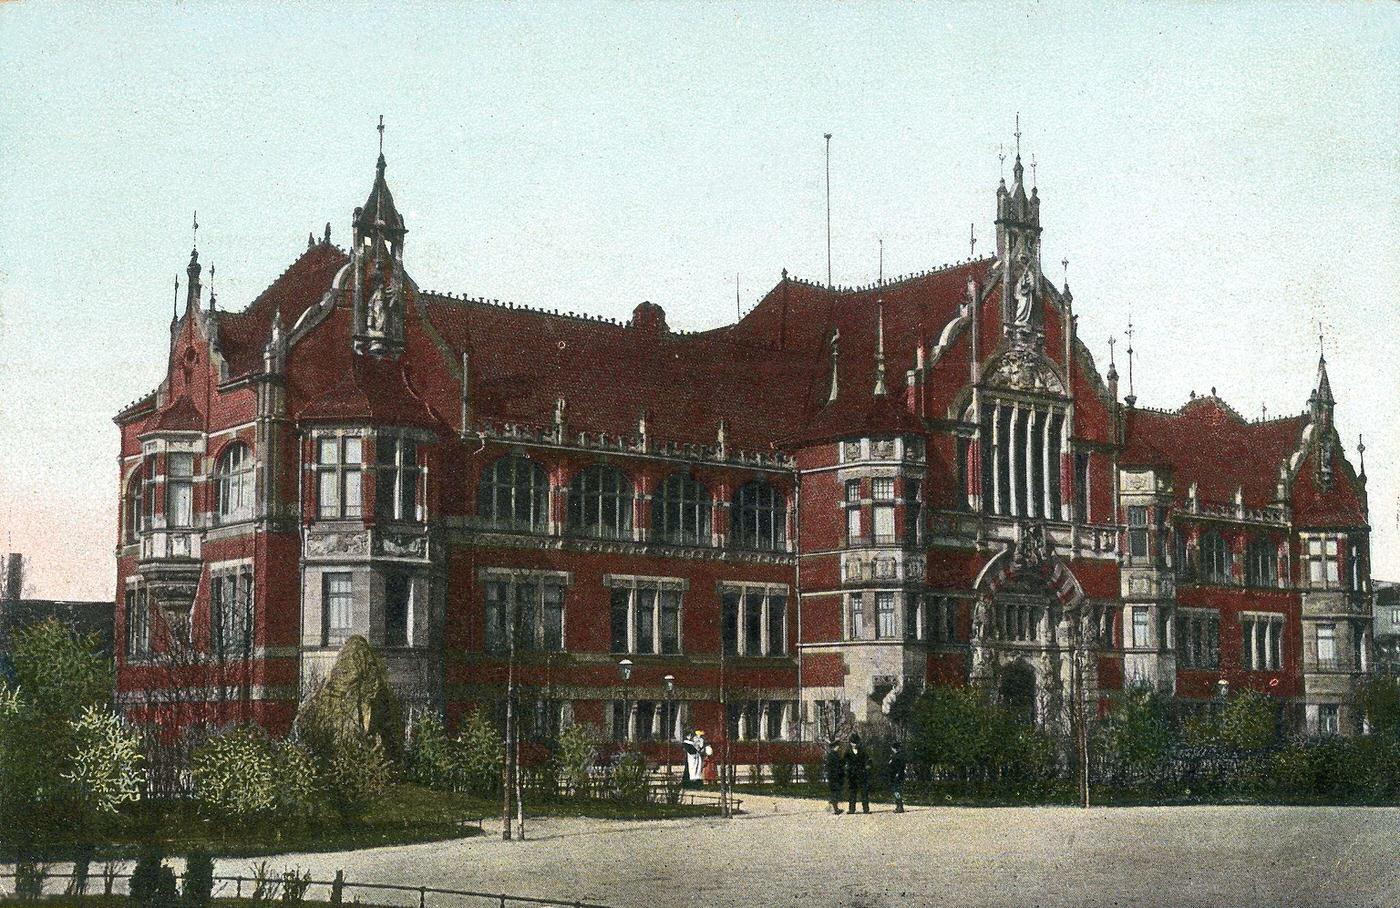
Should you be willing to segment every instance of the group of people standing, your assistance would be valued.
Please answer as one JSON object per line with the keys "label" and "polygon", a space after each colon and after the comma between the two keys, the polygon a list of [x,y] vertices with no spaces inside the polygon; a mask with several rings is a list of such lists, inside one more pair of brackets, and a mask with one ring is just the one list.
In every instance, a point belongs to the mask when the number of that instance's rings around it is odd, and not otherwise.
{"label": "group of people standing", "polygon": [[[824,763],[824,769],[828,784],[829,800],[834,816],[845,812],[855,813],[858,794],[864,814],[870,813],[869,800],[869,789],[871,770],[871,757],[858,733],[852,732],[843,753],[838,740],[833,738],[829,741]],[[890,743],[890,756],[886,770],[887,778],[897,813],[903,813],[902,788],[907,768],[900,743],[896,741]],[[840,806],[843,784],[847,793],[847,811],[843,811]]]}

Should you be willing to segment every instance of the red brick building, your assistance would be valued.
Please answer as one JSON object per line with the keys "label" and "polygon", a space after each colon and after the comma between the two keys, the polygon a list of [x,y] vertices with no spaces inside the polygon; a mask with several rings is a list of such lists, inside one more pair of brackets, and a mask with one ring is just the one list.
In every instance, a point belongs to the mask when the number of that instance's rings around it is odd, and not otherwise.
{"label": "red brick building", "polygon": [[[184,312],[171,323],[168,375],[160,387],[120,412],[122,533],[117,545],[119,686],[130,710],[184,722],[248,717],[285,730],[306,687],[325,672],[344,638],[362,633],[384,657],[405,697],[458,716],[476,704],[498,709],[510,679],[520,686],[531,726],[588,720],[617,737],[663,741],[694,725],[735,741],[737,760],[760,759],[880,716],[908,685],[985,683],[1030,720],[1060,722],[1076,690],[1102,709],[1133,678],[1201,703],[1228,687],[1265,690],[1312,729],[1349,728],[1348,693],[1369,660],[1366,484],[1342,455],[1324,363],[1306,413],[1249,422],[1212,394],[1170,413],[1136,407],[1076,337],[1071,294],[1041,274],[1038,192],[1026,192],[1018,159],[1011,188],[997,188],[996,255],[860,289],[825,287],[787,275],[738,323],[698,334],[672,331],[660,306],[642,302],[626,324],[422,291],[405,269],[406,228],[386,184],[383,155],[368,202],[355,210],[349,251],[316,240],[241,313],[202,302],[198,257],[192,253]],[[512,654],[510,615],[521,627]],[[618,661],[636,666],[624,683]]]}

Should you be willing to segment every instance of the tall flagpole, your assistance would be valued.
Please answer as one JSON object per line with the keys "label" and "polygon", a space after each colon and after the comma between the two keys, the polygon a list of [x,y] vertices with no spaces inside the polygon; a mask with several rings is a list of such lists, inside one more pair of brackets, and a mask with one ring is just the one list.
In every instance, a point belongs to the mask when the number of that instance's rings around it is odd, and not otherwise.
{"label": "tall flagpole", "polygon": [[830,151],[831,133],[825,133],[826,147],[826,209],[827,233],[828,287],[832,287],[831,229],[831,204],[830,181]]}

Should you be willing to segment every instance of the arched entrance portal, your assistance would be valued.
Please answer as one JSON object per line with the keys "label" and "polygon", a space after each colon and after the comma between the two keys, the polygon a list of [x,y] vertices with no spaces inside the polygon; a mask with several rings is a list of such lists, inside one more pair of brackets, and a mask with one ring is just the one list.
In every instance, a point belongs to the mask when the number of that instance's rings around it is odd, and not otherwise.
{"label": "arched entrance portal", "polygon": [[1034,726],[1036,722],[1036,674],[1034,669],[1022,659],[1003,667],[997,693],[999,703],[1016,722],[1027,726]]}

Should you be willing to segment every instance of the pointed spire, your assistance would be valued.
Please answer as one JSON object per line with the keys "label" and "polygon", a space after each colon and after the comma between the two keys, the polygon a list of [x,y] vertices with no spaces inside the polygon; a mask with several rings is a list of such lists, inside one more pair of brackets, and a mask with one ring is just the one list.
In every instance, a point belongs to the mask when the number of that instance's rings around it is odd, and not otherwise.
{"label": "pointed spire", "polygon": [[210,313],[216,310],[216,301],[214,284],[215,272],[215,266],[211,262],[210,269],[210,298],[208,306]]}
{"label": "pointed spire", "polygon": [[316,243],[314,233],[308,231],[308,243],[307,247],[308,251],[315,247]]}
{"label": "pointed spire", "polygon": [[1317,400],[1320,404],[1329,406],[1336,404],[1331,388],[1326,366],[1325,355],[1320,353],[1318,365],[1315,393]]}
{"label": "pointed spire", "polygon": [[877,304],[877,342],[875,358],[875,367],[876,377],[873,391],[874,397],[883,397],[887,395],[886,379],[886,369],[883,338],[883,299],[878,299]]}
{"label": "pointed spire", "polygon": [[177,273],[174,279],[174,298],[172,304],[172,322],[178,321],[179,315],[178,309],[179,293],[179,279]]}

